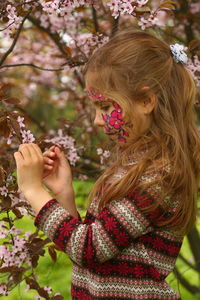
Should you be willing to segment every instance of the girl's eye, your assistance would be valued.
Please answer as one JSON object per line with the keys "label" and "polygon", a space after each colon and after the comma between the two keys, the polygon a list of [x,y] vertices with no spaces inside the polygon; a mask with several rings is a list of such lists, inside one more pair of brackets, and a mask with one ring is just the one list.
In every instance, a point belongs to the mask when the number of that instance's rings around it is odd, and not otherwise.
{"label": "girl's eye", "polygon": [[103,106],[102,105],[101,110],[106,111],[108,111],[110,107],[111,106]]}

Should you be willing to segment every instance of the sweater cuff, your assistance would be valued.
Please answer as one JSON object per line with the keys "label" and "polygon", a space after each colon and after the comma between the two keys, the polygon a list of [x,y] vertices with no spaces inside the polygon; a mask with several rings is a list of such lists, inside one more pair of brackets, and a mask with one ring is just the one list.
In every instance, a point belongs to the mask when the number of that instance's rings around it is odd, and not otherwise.
{"label": "sweater cuff", "polygon": [[34,221],[34,225],[39,228],[41,228],[41,224],[43,224],[46,217],[46,213],[50,207],[52,207],[57,204],[58,204],[58,201],[55,199],[50,199],[40,210],[36,216]]}
{"label": "sweater cuff", "polygon": [[[45,220],[48,216],[48,212],[49,208],[55,207],[60,205],[57,200],[53,198],[54,199],[50,199],[40,210],[36,216],[34,221],[34,225],[39,228],[42,229],[43,227],[42,225],[44,224]],[[78,216],[78,220],[82,222],[82,220],[80,215],[78,211],[77,212]],[[65,210],[67,214],[69,214],[67,210]]]}

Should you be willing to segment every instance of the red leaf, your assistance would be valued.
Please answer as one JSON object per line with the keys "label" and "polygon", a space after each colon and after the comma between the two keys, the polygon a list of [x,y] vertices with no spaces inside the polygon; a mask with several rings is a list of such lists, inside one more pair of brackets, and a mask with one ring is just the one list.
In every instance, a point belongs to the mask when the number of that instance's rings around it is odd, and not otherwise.
{"label": "red leaf", "polygon": [[47,291],[45,290],[43,289],[45,288],[39,288],[38,292],[40,296],[44,297],[45,299],[49,299],[49,296]]}
{"label": "red leaf", "polygon": [[17,272],[21,272],[25,269],[23,268],[19,268],[15,266],[9,266],[11,267],[6,267],[0,268],[0,273],[7,273],[12,272],[10,273]]}
{"label": "red leaf", "polygon": [[19,210],[15,208],[12,208],[12,212],[15,214],[18,219],[22,218],[23,216]]}
{"label": "red leaf", "polygon": [[9,118],[9,119],[11,127],[12,127],[12,130],[13,128],[15,132],[18,137],[22,137],[21,136],[20,130],[21,132],[20,126],[16,119],[15,119],[12,117]]}
{"label": "red leaf", "polygon": [[35,289],[38,290],[40,287],[36,280],[34,280],[30,278],[25,278],[26,283],[30,286],[31,289]]}
{"label": "red leaf", "polygon": [[4,168],[0,168],[0,186],[2,186],[5,178],[5,175],[3,169]]}
{"label": "red leaf", "polygon": [[53,261],[56,261],[57,259],[57,254],[55,250],[55,247],[53,245],[49,245],[51,246],[48,246],[48,251]]}
{"label": "red leaf", "polygon": [[20,100],[16,98],[7,98],[2,100],[6,101],[6,103],[13,104],[20,104]]}
{"label": "red leaf", "polygon": [[5,136],[3,137],[8,138],[9,135],[11,130],[10,130],[7,119],[3,119],[5,120],[1,121],[0,126],[0,135]]}

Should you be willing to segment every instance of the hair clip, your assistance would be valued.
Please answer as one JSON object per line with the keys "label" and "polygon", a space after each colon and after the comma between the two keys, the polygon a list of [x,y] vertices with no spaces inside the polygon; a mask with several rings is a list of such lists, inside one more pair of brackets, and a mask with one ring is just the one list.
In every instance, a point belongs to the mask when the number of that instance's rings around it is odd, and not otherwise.
{"label": "hair clip", "polygon": [[183,45],[176,43],[174,44],[172,44],[169,46],[172,54],[173,54],[173,58],[177,63],[180,62],[184,64],[187,64],[188,60],[188,56],[187,55],[184,51],[184,45]]}

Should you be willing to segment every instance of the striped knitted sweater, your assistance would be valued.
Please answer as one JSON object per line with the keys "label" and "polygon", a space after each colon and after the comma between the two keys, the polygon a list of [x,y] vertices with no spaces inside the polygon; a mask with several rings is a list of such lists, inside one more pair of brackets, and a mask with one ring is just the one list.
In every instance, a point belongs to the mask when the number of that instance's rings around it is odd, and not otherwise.
{"label": "striped knitted sweater", "polygon": [[[35,218],[34,225],[39,228],[64,252],[69,256],[73,264],[72,271],[72,280],[71,291],[72,299],[77,300],[88,300],[107,299],[111,300],[124,299],[158,299],[180,299],[179,295],[166,283],[165,279],[169,273],[173,271],[174,266],[182,244],[183,238],[176,235],[157,226],[158,219],[169,216],[169,211],[162,216],[160,207],[149,214],[142,212],[141,208],[155,200],[159,195],[159,186],[155,186],[142,193],[138,190],[132,189],[127,196],[122,199],[112,201],[98,213],[97,209],[98,199],[93,200],[88,210],[84,221],[75,218],[71,215],[60,205],[56,199],[52,199],[43,206]],[[141,180],[151,180],[152,176],[156,176],[155,173],[150,175],[144,175]],[[121,171],[115,176],[123,176],[123,172]]]}

